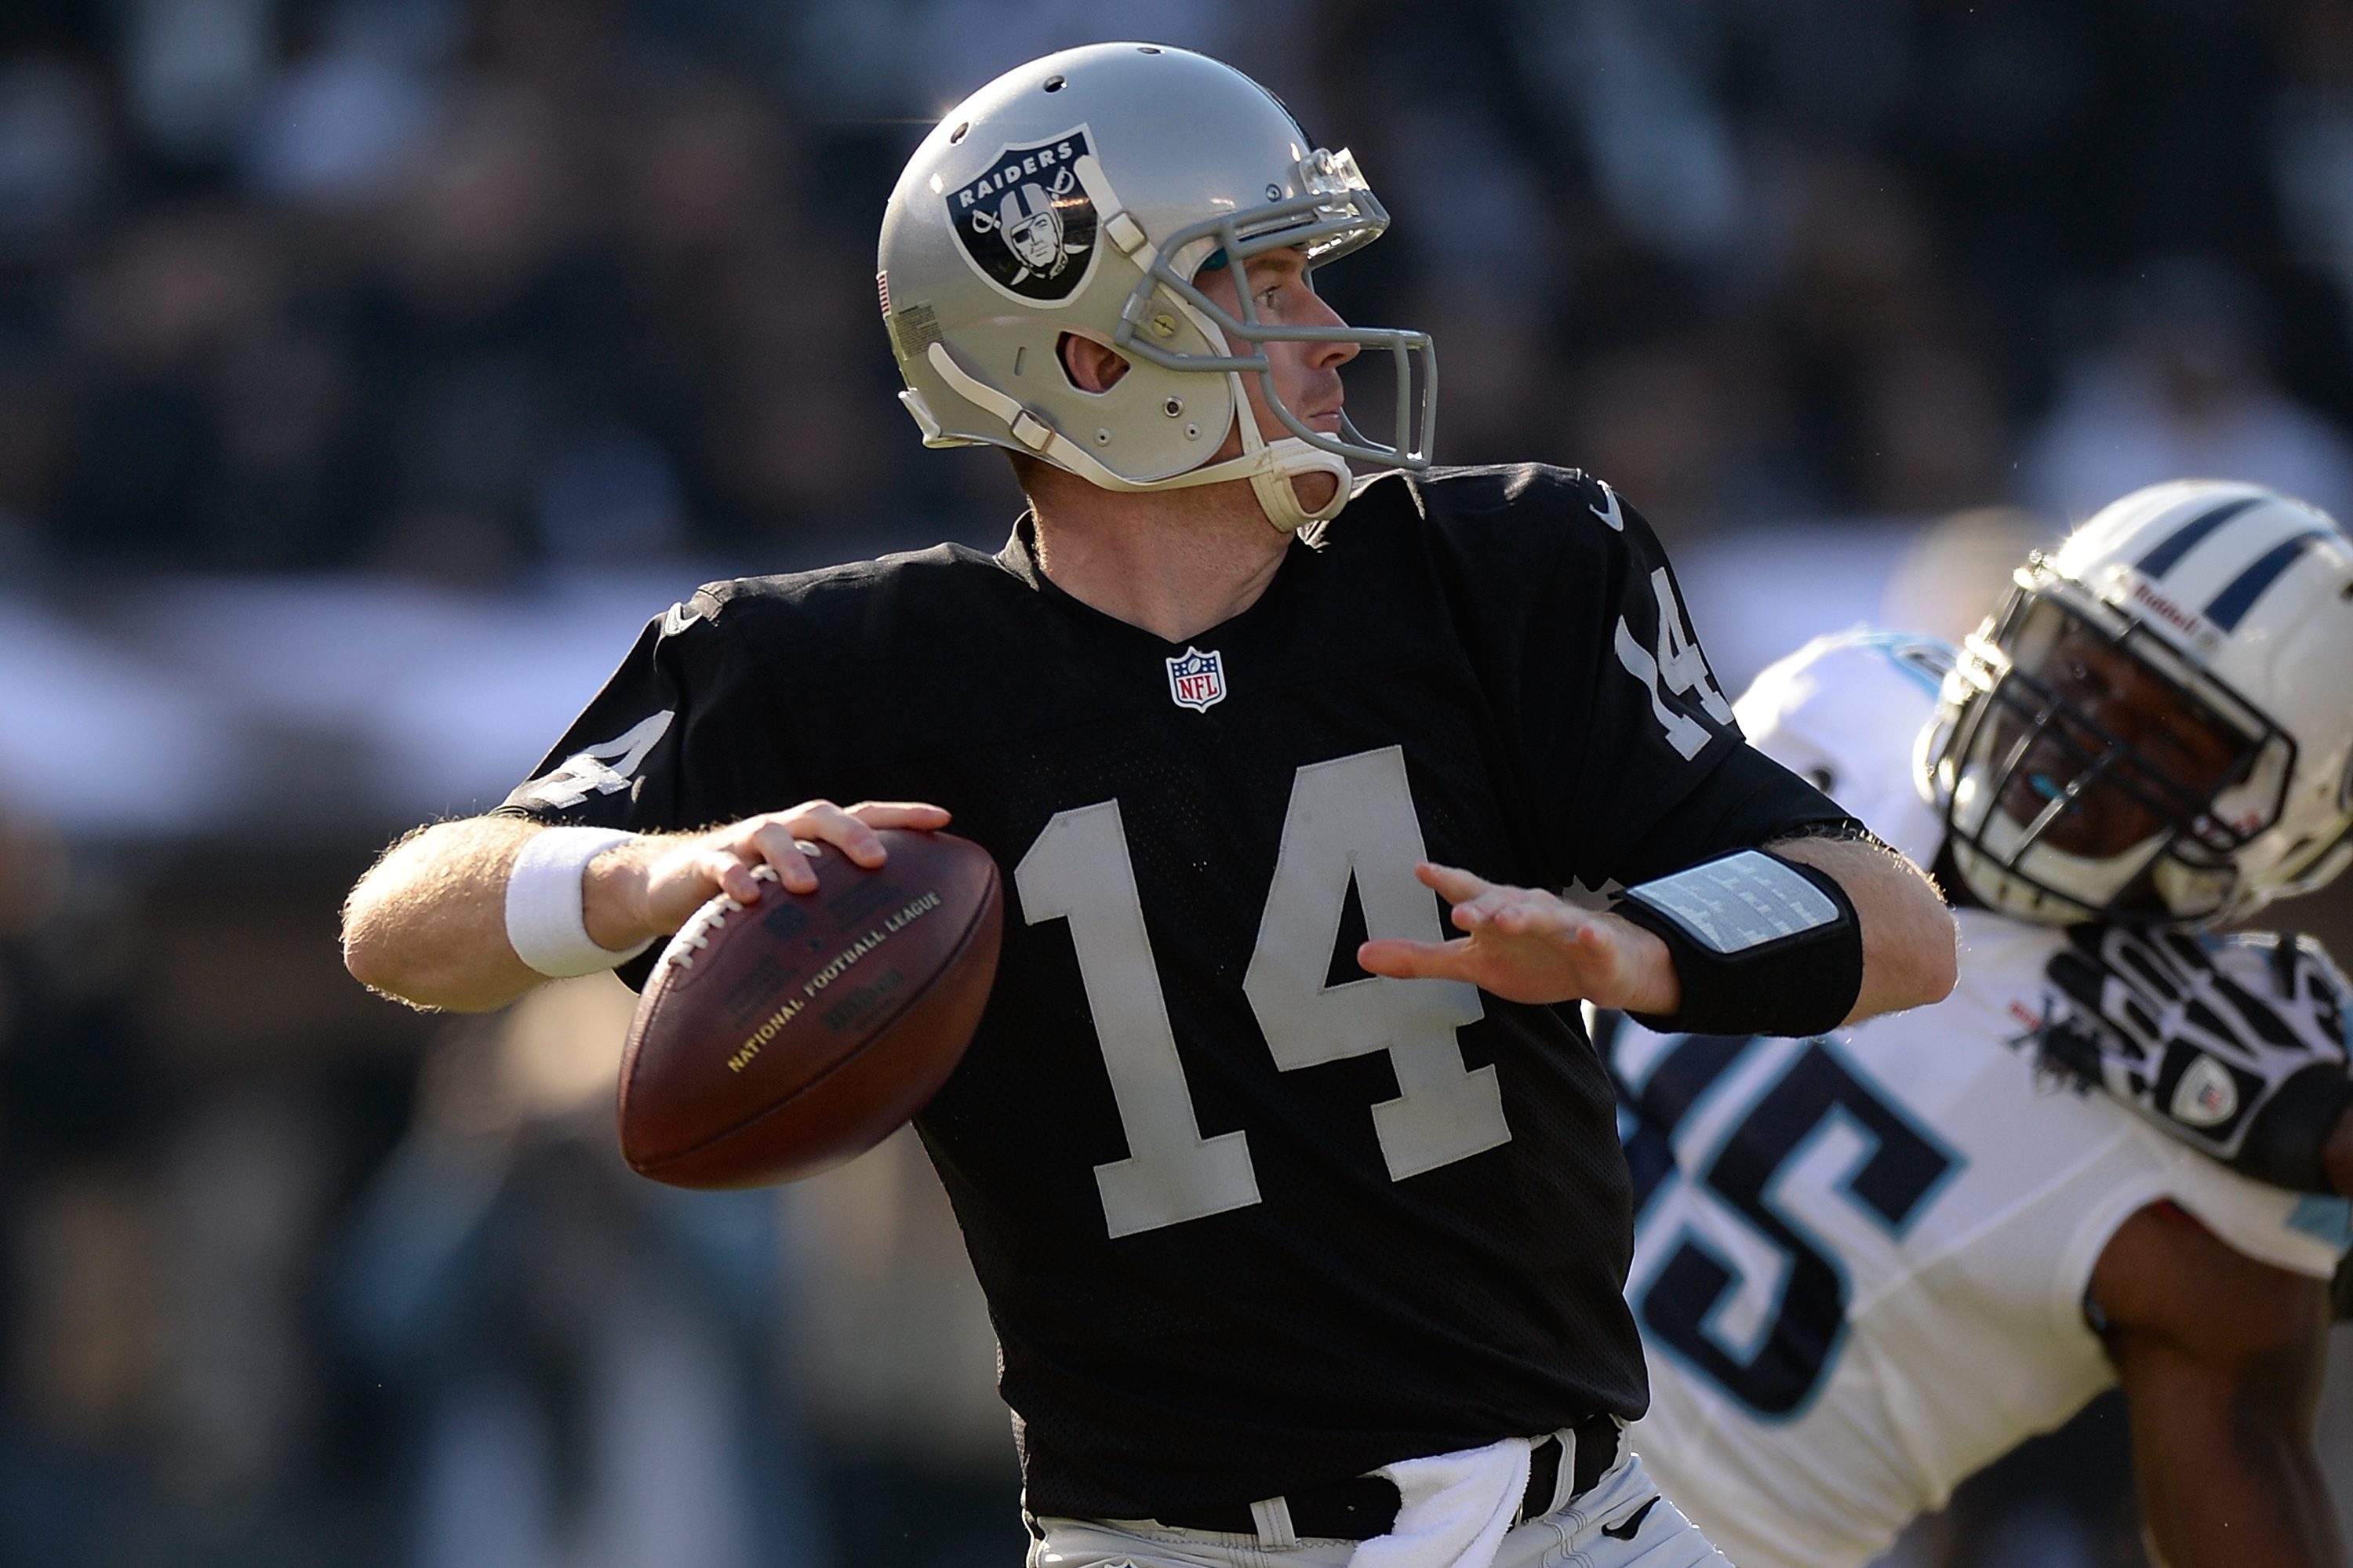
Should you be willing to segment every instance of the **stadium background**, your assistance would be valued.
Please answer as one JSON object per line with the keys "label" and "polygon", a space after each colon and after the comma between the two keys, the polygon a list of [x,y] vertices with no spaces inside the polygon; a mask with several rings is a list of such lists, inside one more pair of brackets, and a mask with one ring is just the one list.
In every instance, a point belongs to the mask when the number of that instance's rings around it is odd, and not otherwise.
{"label": "stadium background", "polygon": [[[942,1568],[1011,1561],[1021,1545],[987,1330],[939,1195],[906,1143],[786,1193],[689,1199],[628,1178],[612,1155],[607,1096],[626,998],[609,980],[569,983],[494,1020],[434,1021],[364,997],[335,962],[334,903],[390,832],[497,800],[587,695],[646,617],[711,576],[817,564],[934,539],[1000,540],[1018,503],[994,454],[920,452],[873,311],[873,229],[900,161],[944,107],[1006,66],[1063,44],[1130,36],[1206,48],[1269,81],[1320,139],[1355,146],[1398,228],[1324,282],[1351,317],[1431,328],[1446,358],[1439,450],[1451,461],[1544,458],[1608,476],[1669,535],[1727,688],[1813,632],[1874,619],[1957,633],[2022,549],[2134,484],[2189,472],[2267,480],[2347,515],[2353,482],[2353,13],[2339,0],[1461,0],[1446,6],[1277,0],[12,0],[0,37],[0,1563]],[[1899,1549],[1907,1564],[2036,1568],[2140,1562],[2114,1402],[1985,1477]],[[2353,1383],[2332,1385],[2323,1436],[2333,1474],[2353,1483]],[[2279,911],[2353,948],[2353,895]],[[1023,670],[954,670],[981,701],[1019,701]]]}

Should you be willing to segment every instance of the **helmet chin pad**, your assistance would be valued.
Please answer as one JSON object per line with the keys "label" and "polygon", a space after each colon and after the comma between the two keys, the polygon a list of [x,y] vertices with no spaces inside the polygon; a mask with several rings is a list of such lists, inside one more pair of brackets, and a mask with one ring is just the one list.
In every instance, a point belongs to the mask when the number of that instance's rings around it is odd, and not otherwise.
{"label": "helmet chin pad", "polygon": [[[1348,500],[1354,475],[1344,457],[1292,436],[1269,443],[1258,429],[1255,409],[1247,397],[1240,374],[1230,372],[1238,425],[1246,461],[1256,460],[1258,465],[1248,474],[1252,491],[1270,524],[1287,535],[1312,522],[1326,521],[1337,514]],[[1312,511],[1303,506],[1293,479],[1328,473],[1335,480],[1331,497]],[[1263,392],[1271,400],[1280,401],[1269,376]]]}
{"label": "helmet chin pad", "polygon": [[[1270,524],[1281,533],[1292,533],[1310,523],[1328,521],[1338,514],[1349,499],[1354,476],[1345,461],[1333,454],[1319,451],[1302,441],[1288,439],[1270,445],[1269,450],[1281,450],[1274,467],[1252,473],[1249,480],[1259,504]],[[1303,506],[1295,480],[1326,473],[1334,480],[1329,498],[1312,511]]]}

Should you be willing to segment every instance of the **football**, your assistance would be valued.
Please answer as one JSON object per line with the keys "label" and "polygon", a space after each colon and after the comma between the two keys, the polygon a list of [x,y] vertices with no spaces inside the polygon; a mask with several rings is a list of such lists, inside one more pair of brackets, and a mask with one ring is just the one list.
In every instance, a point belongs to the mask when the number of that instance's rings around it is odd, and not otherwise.
{"label": "football", "polygon": [[818,846],[813,863],[820,887],[809,895],[786,894],[765,865],[763,898],[749,906],[713,897],[669,942],[644,990],[624,1052],[618,1099],[619,1140],[626,1161],[643,1176],[681,1187],[724,1190],[795,1181],[845,1162],[878,1143],[923,1107],[959,1063],[991,991],[1001,937],[1002,888],[994,860],[976,843],[943,833],[882,829],[888,863],[870,873],[830,846]]}

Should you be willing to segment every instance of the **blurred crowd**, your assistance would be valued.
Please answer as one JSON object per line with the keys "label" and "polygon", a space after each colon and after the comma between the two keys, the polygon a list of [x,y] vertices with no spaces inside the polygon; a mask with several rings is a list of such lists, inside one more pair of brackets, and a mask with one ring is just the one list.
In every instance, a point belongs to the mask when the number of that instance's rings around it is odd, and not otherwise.
{"label": "blurred crowd", "polygon": [[[561,726],[514,694],[550,677],[525,652],[594,622],[588,672],[704,568],[810,564],[923,538],[999,539],[1019,501],[993,453],[919,454],[874,306],[874,229],[900,163],[945,107],[1005,68],[1062,45],[1129,36],[1208,49],[1265,79],[1326,145],[1352,145],[1398,228],[1320,281],[1344,314],[1433,331],[1445,365],[1440,457],[1570,462],[1609,478],[1677,544],[1704,621],[1754,667],[1802,636],[1745,607],[1831,594],[1816,560],[1873,561],[1865,605],[1953,634],[2022,548],[2137,484],[2191,472],[2255,479],[2353,513],[2353,8],[2333,0],[13,0],[0,10],[0,758],[99,746],[79,681],[117,655],[181,679],[175,731],[131,706],[93,765],[185,801],[198,779],[273,778],[266,810],[148,817],[138,844],[90,842],[0,815],[0,1562],[906,1568],[1007,1561],[1021,1548],[987,1329],[942,1201],[910,1140],[784,1197],[681,1200],[621,1171],[605,1118],[627,999],[600,980],[479,1025],[433,1024],[363,998],[333,965],[333,901],[378,840],[269,837],[303,795],[367,798],[362,773],[447,771],[473,724],[494,780]],[[1909,1547],[1914,1563],[2105,1563],[2131,1549],[2112,1424],[2052,1460],[2073,1478],[2032,1509],[1964,1506]],[[336,704],[390,705],[384,662],[447,665],[368,750],[328,745]],[[628,582],[569,619],[513,597],[568,567]],[[220,715],[272,692],[268,748]],[[452,606],[504,606],[499,641]]]}
{"label": "blurred crowd", "polygon": [[875,219],[901,157],[945,103],[1035,49],[1124,32],[1205,47],[1261,73],[1326,141],[1352,143],[1398,217],[1397,236],[1325,281],[1345,310],[1433,329],[1447,361],[1440,454],[1457,461],[1538,456],[1601,471],[1671,529],[1827,514],[1915,516],[2002,500],[2076,514],[2147,477],[2191,470],[2266,478],[2327,506],[2353,501],[2343,420],[2353,414],[2353,19],[2331,0],[1489,0],[1451,7],[1310,0],[19,0],[0,21],[0,514],[17,557],[73,567],[262,571],[353,566],[484,585],[531,563],[699,553],[754,559],[778,541],[1004,507],[998,464],[913,457],[868,282]]}

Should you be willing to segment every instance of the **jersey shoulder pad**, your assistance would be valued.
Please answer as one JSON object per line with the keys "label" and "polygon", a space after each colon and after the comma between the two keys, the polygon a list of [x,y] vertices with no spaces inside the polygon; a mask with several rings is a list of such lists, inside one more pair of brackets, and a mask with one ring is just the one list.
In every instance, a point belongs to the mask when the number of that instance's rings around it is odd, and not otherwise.
{"label": "jersey shoulder pad", "polygon": [[704,584],[687,606],[712,615],[754,615],[770,607],[787,607],[807,613],[825,614],[836,606],[864,606],[876,592],[922,594],[968,584],[976,573],[1003,575],[996,559],[965,546],[944,544],[919,551],[895,554],[797,572],[735,578]]}
{"label": "jersey shoulder pad", "polygon": [[987,617],[994,606],[988,595],[973,591],[980,584],[999,587],[1008,599],[1018,596],[1022,587],[996,558],[961,546],[942,545],[923,551],[892,555],[802,572],[732,579],[705,585],[670,618],[701,616],[715,624],[727,625],[764,651],[772,651],[776,638],[790,639],[796,665],[820,665],[869,657],[876,647],[892,648],[911,638],[927,647],[953,645],[955,636],[976,633],[974,620]]}
{"label": "jersey shoulder pad", "polygon": [[1932,638],[1860,630],[1817,638],[1761,673],[1733,706],[1741,729],[1756,748],[1810,780],[1862,821],[1880,838],[1924,866],[1933,858],[1942,832],[1934,812],[1921,798],[1914,779],[1914,743],[1936,713],[1937,689],[1953,662],[1953,648]]}
{"label": "jersey shoulder pad", "polygon": [[[1417,475],[1397,474],[1396,483],[1410,495],[1418,511],[1435,524],[1485,523],[1508,515],[1535,529],[1549,531],[1563,522],[1585,522],[1612,532],[1623,533],[1627,510],[1609,485],[1577,470],[1540,463],[1435,468]],[[1360,490],[1359,496],[1380,493],[1381,483],[1376,480]]]}

